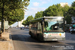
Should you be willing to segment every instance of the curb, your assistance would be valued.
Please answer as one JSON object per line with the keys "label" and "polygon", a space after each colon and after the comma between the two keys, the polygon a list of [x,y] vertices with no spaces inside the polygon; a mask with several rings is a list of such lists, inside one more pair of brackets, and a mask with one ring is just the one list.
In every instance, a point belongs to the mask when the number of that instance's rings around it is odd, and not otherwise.
{"label": "curb", "polygon": [[10,37],[9,45],[9,49],[7,50],[14,50],[14,47],[12,39],[11,33],[9,33],[9,39]]}
{"label": "curb", "polygon": [[0,41],[0,50],[14,50],[14,47],[11,34],[10,32],[5,32],[1,34],[2,38],[2,39],[6,39],[4,41]]}

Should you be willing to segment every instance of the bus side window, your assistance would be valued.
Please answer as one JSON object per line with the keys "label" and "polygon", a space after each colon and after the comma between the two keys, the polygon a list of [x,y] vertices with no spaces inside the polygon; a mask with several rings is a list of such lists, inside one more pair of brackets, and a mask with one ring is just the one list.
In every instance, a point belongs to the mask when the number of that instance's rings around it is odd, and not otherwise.
{"label": "bus side window", "polygon": [[38,22],[38,30],[39,30],[43,29],[41,28],[41,24],[42,23]]}

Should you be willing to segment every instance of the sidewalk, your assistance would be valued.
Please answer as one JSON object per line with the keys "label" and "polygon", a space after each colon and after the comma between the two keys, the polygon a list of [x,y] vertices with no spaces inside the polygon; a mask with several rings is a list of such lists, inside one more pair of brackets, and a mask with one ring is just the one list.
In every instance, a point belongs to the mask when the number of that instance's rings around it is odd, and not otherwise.
{"label": "sidewalk", "polygon": [[11,35],[9,34],[11,33],[6,32],[1,34],[2,36],[0,39],[4,39],[2,40],[0,40],[0,50],[14,50],[14,48]]}

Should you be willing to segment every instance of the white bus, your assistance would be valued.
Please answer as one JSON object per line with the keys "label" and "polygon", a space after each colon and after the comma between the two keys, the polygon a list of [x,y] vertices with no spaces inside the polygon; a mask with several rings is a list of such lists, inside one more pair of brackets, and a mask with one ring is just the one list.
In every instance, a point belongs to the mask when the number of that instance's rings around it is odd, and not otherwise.
{"label": "white bus", "polygon": [[40,18],[30,21],[29,28],[29,35],[30,33],[31,37],[35,37],[39,39],[41,41],[54,41],[65,40],[65,36],[64,23],[64,17],[56,16],[52,16],[54,17],[50,16],[48,17],[44,17]]}

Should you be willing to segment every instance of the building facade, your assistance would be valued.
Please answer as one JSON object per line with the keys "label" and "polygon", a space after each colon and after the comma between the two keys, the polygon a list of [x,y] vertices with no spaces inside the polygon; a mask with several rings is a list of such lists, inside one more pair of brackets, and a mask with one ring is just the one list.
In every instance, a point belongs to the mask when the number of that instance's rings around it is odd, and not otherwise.
{"label": "building facade", "polygon": [[59,4],[63,7],[66,5],[70,6],[67,4],[69,3],[61,3]]}
{"label": "building facade", "polygon": [[23,20],[18,22],[18,27],[24,27],[24,25],[22,25],[22,23],[24,20],[23,18]]}

